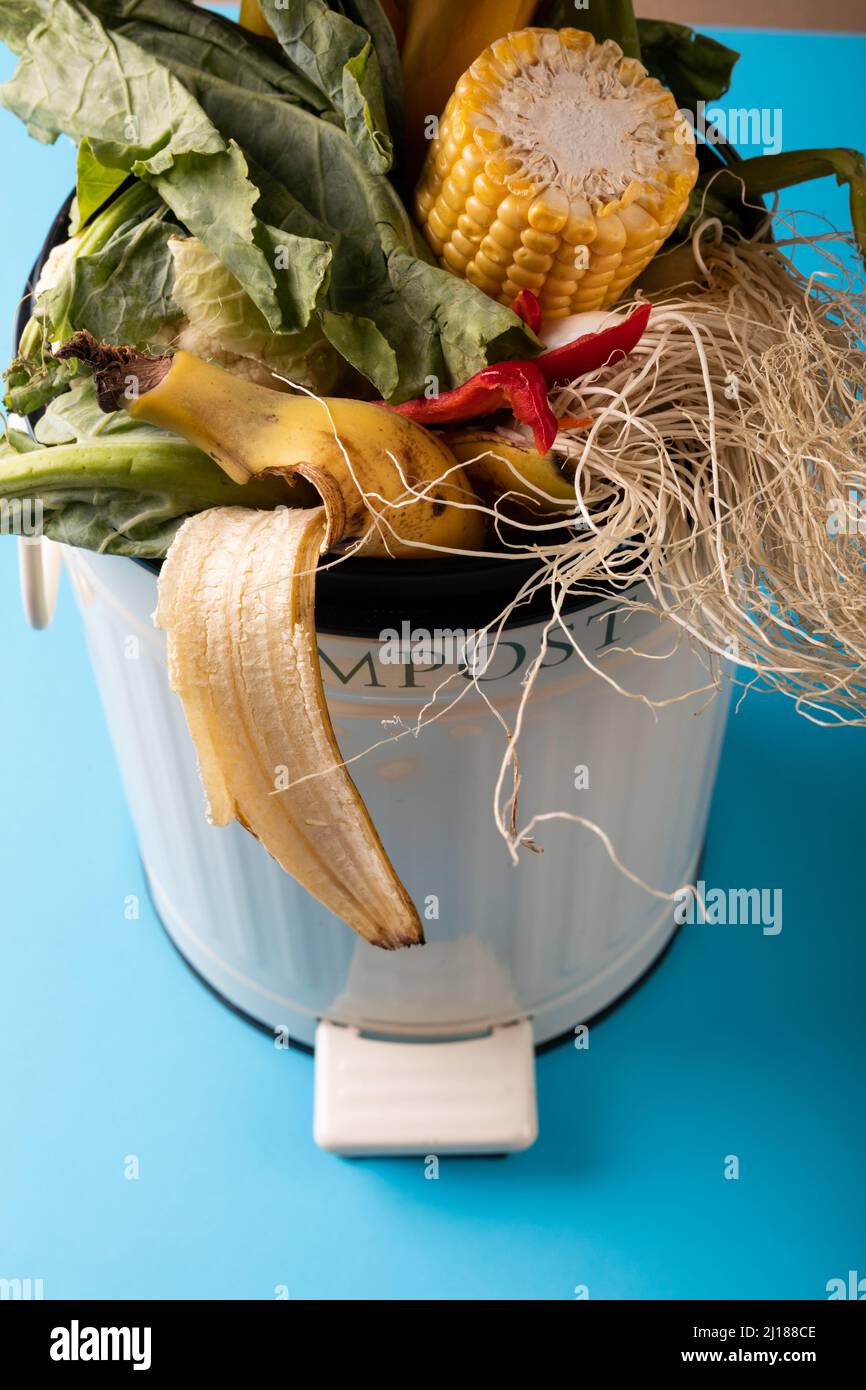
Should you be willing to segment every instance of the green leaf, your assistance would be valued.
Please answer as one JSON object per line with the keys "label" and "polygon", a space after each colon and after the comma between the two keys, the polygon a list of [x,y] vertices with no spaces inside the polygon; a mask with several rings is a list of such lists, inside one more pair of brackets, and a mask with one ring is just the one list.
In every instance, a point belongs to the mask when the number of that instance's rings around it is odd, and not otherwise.
{"label": "green leaf", "polygon": [[21,430],[10,428],[7,422],[0,420],[4,428],[0,434],[0,459],[6,454],[15,453],[19,454],[29,452],[40,448],[38,442],[33,439],[31,435]]}
{"label": "green leaf", "polygon": [[4,373],[5,383],[4,403],[10,411],[23,417],[40,409],[54,397],[65,390],[78,372],[78,365],[73,361],[59,361],[51,355],[50,340],[41,325],[36,324],[37,334],[35,343],[27,354],[18,354]]}
{"label": "green leaf", "polygon": [[[56,340],[69,337],[75,329],[87,329],[100,338],[144,347],[164,324],[179,316],[171,297],[173,269],[168,243],[178,228],[166,218],[167,208],[153,191],[141,184],[133,184],[91,220],[84,231],[54,251],[37,296],[36,315],[43,323],[46,337]],[[39,342],[39,353],[43,354],[44,344]]]}
{"label": "green leaf", "polygon": [[44,4],[36,0],[0,0],[0,39],[13,53],[20,54],[24,50],[29,32],[41,21]]}
{"label": "green leaf", "polygon": [[611,39],[618,43],[626,56],[641,59],[641,48],[632,0],[590,0],[586,9],[577,10],[573,0],[550,0],[542,5],[533,22],[547,27],[558,28],[573,27],[589,32],[599,41]]}
{"label": "green leaf", "polygon": [[[207,244],[243,285],[262,310],[273,328],[280,329],[282,317],[275,277],[266,255],[256,243],[257,220],[252,210],[258,199],[258,191],[248,178],[246,161],[238,144],[231,143],[219,154],[191,154],[177,160],[153,183],[181,223]],[[136,163],[132,170],[141,177],[147,174],[147,163]]]}
{"label": "green leaf", "polygon": [[88,377],[77,383],[68,391],[50,403],[35,427],[36,447],[72,443],[84,443],[119,434],[130,435],[151,440],[158,438],[175,440],[176,436],[169,431],[160,429],[135,419],[124,411],[105,413],[99,408],[92,379]]}
{"label": "green leaf", "polygon": [[114,194],[127,177],[125,170],[106,166],[97,159],[89,140],[85,138],[79,144],[77,162],[75,221],[71,229],[73,233],[83,226]]}
{"label": "green leaf", "polygon": [[102,164],[130,172],[136,163],[151,176],[166,172],[183,153],[218,154],[225,149],[224,141],[171,73],[122,36],[108,36],[97,19],[71,0],[53,0],[45,19],[31,31],[15,76],[0,89],[3,103],[39,134],[52,140],[63,131],[77,142],[88,137],[94,155]]}
{"label": "green leaf", "polygon": [[281,307],[284,336],[299,333],[308,326],[319,298],[328,283],[333,252],[330,244],[326,241],[300,236],[279,228],[259,223],[262,248],[274,270]]}
{"label": "green leaf", "polygon": [[257,208],[258,215],[269,224],[298,236],[329,243],[334,239],[334,230],[308,210],[288,189],[246,153],[251,175],[260,191],[260,198]]}
{"label": "green leaf", "polygon": [[323,329],[328,339],[342,357],[368,378],[382,396],[388,400],[397,392],[400,376],[397,353],[373,321],[358,314],[325,310],[322,315]]}
{"label": "green leaf", "polygon": [[369,33],[378,59],[381,74],[385,106],[392,138],[398,145],[401,141],[404,124],[403,79],[400,55],[392,25],[378,0],[343,0],[341,7],[350,19]]}
{"label": "green leaf", "polygon": [[142,346],[151,341],[158,330],[178,317],[180,312],[172,299],[173,264],[169,248],[169,239],[177,234],[177,228],[158,213],[110,241],[106,248],[92,255],[77,257],[72,264],[70,293],[66,308],[66,323],[57,324],[48,300],[48,311],[55,323],[55,337],[65,338],[77,329],[87,329],[97,338],[107,341]]}
{"label": "green leaf", "polygon": [[[253,367],[260,366],[264,373],[275,373],[321,394],[333,394],[342,369],[316,318],[294,334],[274,334],[258,309],[228,270],[196,238],[174,239],[170,245],[175,267],[174,296],[188,321],[181,344],[212,360],[231,366],[230,358],[241,358],[250,364],[243,374],[254,376]],[[320,283],[314,272],[306,289],[308,301],[314,303]],[[286,232],[277,233],[283,241],[292,241]],[[303,247],[313,244],[305,241]]]}
{"label": "green leaf", "polygon": [[[71,306],[77,293],[76,262],[78,258],[93,258],[88,270],[97,264],[99,255],[109,247],[128,245],[127,239],[144,221],[165,213],[165,208],[155,191],[137,182],[130,185],[90,221],[84,230],[53,250],[40,276],[38,296],[34,313],[24,330],[16,357],[6,373],[6,405],[23,416],[38,409],[66,388],[79,369],[75,361],[58,361],[51,352],[52,341],[69,335],[74,327],[92,325],[75,323],[71,316]],[[110,292],[104,306],[95,305],[102,318],[94,321],[92,331],[99,332],[100,326],[116,329],[116,334],[107,332],[102,336],[116,336],[122,341],[131,341],[124,333],[125,324],[122,317],[108,318],[117,301]],[[125,299],[122,275],[116,291]],[[140,278],[146,269],[143,265],[134,272]],[[166,303],[166,315],[170,317],[170,306]]]}
{"label": "green leaf", "polygon": [[226,17],[184,0],[87,0],[87,7],[99,16],[105,27],[122,34],[152,54],[168,67],[178,64],[194,68],[253,90],[278,93],[315,111],[325,111],[329,104],[312,82],[291,66],[272,44],[246,32]]}
{"label": "green leaf", "polygon": [[707,102],[717,100],[728,91],[734,67],[739,59],[739,53],[719,42],[684,25],[666,21],[638,18],[637,23],[643,63],[651,74],[673,93],[680,108],[696,112],[698,100]]}
{"label": "green leaf", "polygon": [[391,167],[393,151],[385,109],[382,79],[378,59],[369,34],[339,12],[331,9],[323,0],[261,0],[262,13],[289,59],[322,93],[338,116],[367,166],[375,172],[385,172]]}
{"label": "green leaf", "polygon": [[446,382],[462,383],[487,363],[530,356],[535,337],[507,308],[486,295],[478,297],[467,281],[440,268],[424,263],[399,246],[387,256],[388,277],[393,293],[382,305],[376,320],[397,352],[398,360],[411,351],[415,353],[413,395],[419,395],[431,374]]}
{"label": "green leaf", "polygon": [[164,558],[182,524],[192,512],[178,511],[179,502],[169,494],[82,488],[79,493],[69,489],[56,493],[48,493],[41,499],[44,510],[43,535],[60,543],[101,553],[153,560]]}

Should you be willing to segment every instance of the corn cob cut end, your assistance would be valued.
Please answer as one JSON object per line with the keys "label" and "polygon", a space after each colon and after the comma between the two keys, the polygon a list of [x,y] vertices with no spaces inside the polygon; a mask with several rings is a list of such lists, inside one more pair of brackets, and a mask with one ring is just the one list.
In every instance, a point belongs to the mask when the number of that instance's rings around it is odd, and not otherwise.
{"label": "corn cob cut end", "polygon": [[670,93],[612,41],[599,42],[583,31],[530,28],[507,35],[486,49],[462,76],[443,113],[416,192],[416,216],[439,263],[506,304],[524,287],[538,295],[547,320],[613,304],[645,267],[679,221],[698,173],[693,134]]}

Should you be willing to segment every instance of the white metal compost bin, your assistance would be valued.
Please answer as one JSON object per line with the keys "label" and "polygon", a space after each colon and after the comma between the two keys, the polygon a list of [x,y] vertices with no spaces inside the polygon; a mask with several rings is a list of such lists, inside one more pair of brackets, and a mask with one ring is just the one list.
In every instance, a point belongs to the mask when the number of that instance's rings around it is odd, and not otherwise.
{"label": "white metal compost bin", "polygon": [[[524,852],[514,868],[492,819],[493,790],[504,749],[504,732],[480,696],[459,673],[449,689],[469,687],[455,707],[415,735],[386,740],[412,724],[447,671],[381,663],[377,639],[320,635],[324,684],[338,740],[347,758],[380,744],[350,768],[389,854],[425,921],[426,947],[388,953],[365,943],[296,884],[241,826],[210,827],[181,703],[167,683],[164,635],[151,624],[157,596],[155,575],[127,559],[65,550],[156,911],[181,954],[224,999],[281,1036],[316,1047],[315,1134],[320,1145],[344,1154],[494,1152],[526,1148],[537,1135],[533,1046],[574,1030],[623,994],[661,953],[675,929],[672,904],[648,895],[616,870],[596,835],[572,823],[546,822],[536,832],[545,853]],[[622,862],[651,884],[670,890],[695,879],[726,714],[727,699],[699,695],[656,709],[614,691],[555,630],[528,709],[520,745],[521,824],[533,813],[561,809],[594,820],[608,833]],[[565,619],[583,652],[619,685],[657,701],[707,687],[707,670],[668,624],[607,597]],[[507,630],[483,687],[506,720],[512,718],[544,624],[537,621]]]}

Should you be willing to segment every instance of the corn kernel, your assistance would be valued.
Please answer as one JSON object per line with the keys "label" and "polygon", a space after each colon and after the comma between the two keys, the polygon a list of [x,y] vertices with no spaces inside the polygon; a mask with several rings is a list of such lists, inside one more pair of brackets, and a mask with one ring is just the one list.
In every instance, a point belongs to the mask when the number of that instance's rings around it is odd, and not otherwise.
{"label": "corn kernel", "polygon": [[458,227],[452,233],[451,240],[451,244],[460,255],[467,261],[472,258],[475,253],[476,247],[475,243],[464,235]]}
{"label": "corn kernel", "polygon": [[499,283],[478,269],[477,260],[467,265],[466,272],[466,278],[489,296],[494,297],[499,293]]}
{"label": "corn kernel", "polygon": [[513,263],[509,268],[508,275],[508,280],[519,287],[519,289],[527,288],[536,291],[544,284],[545,278],[544,273],[533,273]]}
{"label": "corn kernel", "polygon": [[439,206],[433,208],[428,216],[427,223],[437,237],[443,242],[447,242],[450,238],[452,227],[445,222],[441,216]]}
{"label": "corn kernel", "polygon": [[519,234],[527,226],[527,200],[510,195],[501,202],[498,212],[498,219],[516,233],[516,239],[519,239]]}
{"label": "corn kernel", "polygon": [[539,232],[559,233],[569,220],[570,204],[565,194],[554,188],[548,188],[544,194],[534,199],[528,210],[527,215],[530,226]]}
{"label": "corn kernel", "polygon": [[465,271],[467,264],[467,257],[459,253],[455,248],[453,243],[449,242],[443,247],[442,257],[450,268],[461,274]]}
{"label": "corn kernel", "polygon": [[465,213],[462,213],[458,219],[457,226],[460,231],[477,246],[483,238],[486,232],[486,227],[476,221]]}
{"label": "corn kernel", "polygon": [[521,234],[521,240],[524,246],[537,253],[552,257],[556,254],[562,241],[558,236],[538,231],[529,226]]}
{"label": "corn kernel", "polygon": [[552,257],[541,255],[522,244],[514,251],[513,263],[528,272],[539,274],[546,277],[552,262]]}

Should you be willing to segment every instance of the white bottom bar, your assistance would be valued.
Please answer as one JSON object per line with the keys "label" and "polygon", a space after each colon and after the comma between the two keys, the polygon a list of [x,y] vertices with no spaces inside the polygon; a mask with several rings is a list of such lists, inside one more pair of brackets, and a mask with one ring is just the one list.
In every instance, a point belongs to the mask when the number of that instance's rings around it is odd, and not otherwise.
{"label": "white bottom bar", "polygon": [[482,1154],[514,1152],[529,1148],[538,1136],[533,1035],[529,1020],[521,1020],[468,1040],[444,1042],[394,1042],[365,1037],[357,1029],[321,1021],[315,1032],[315,1069],[314,1138],[321,1148],[344,1156]]}

